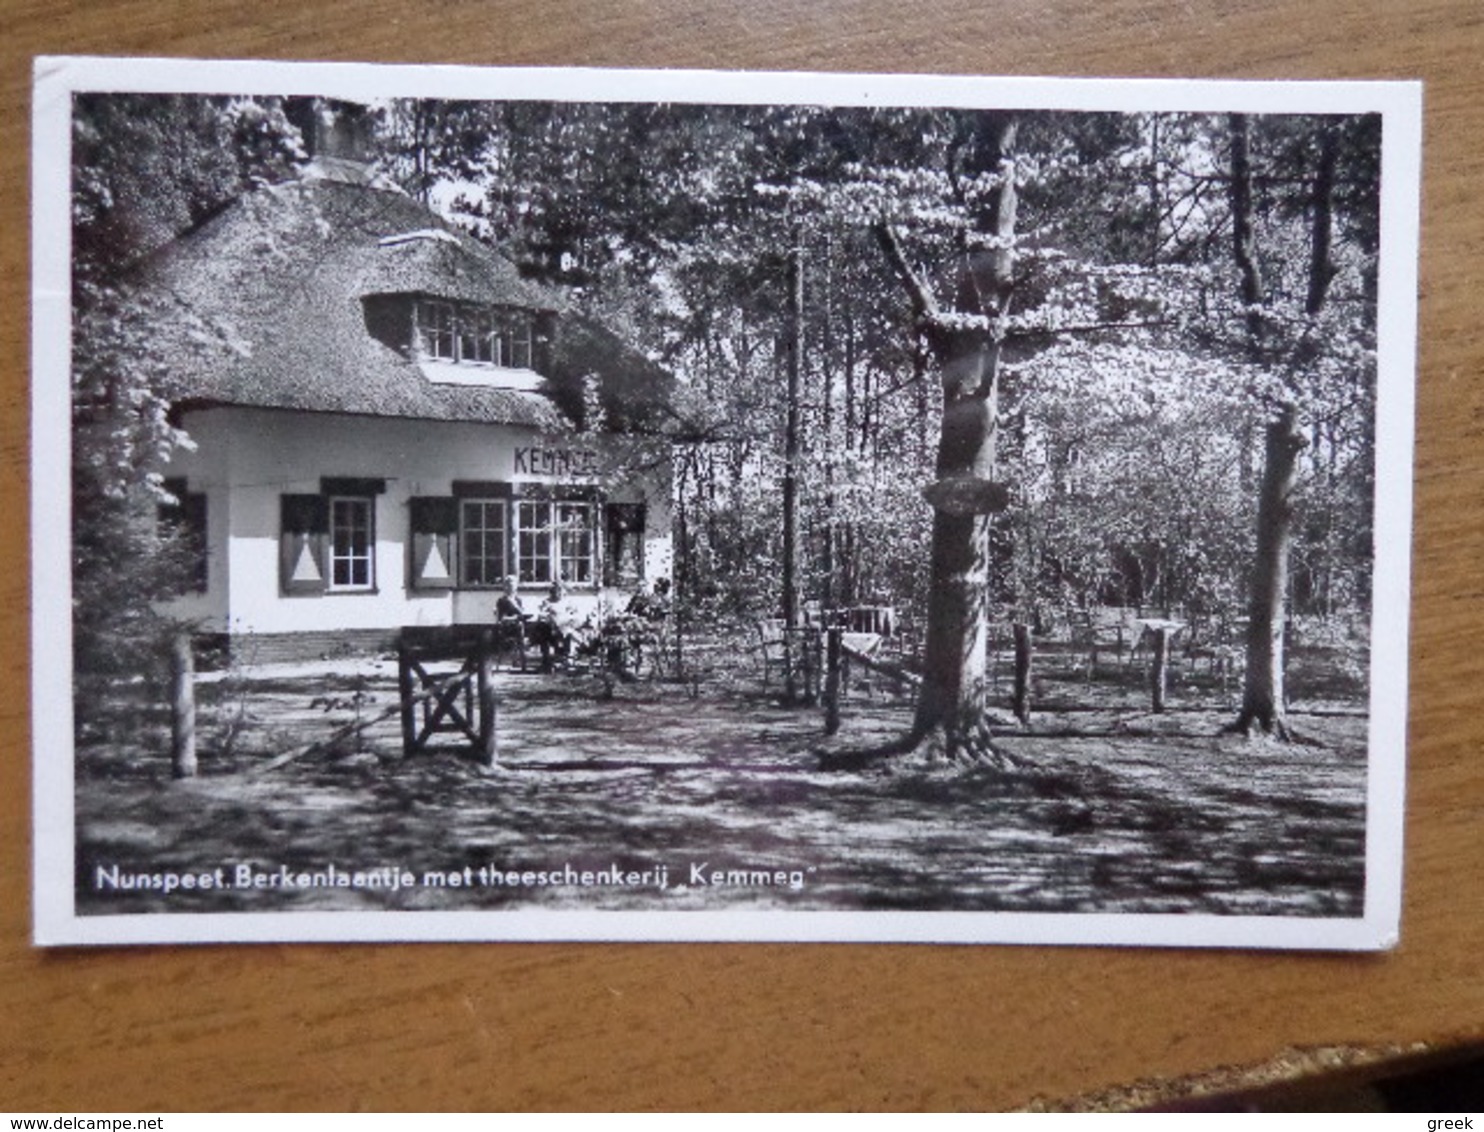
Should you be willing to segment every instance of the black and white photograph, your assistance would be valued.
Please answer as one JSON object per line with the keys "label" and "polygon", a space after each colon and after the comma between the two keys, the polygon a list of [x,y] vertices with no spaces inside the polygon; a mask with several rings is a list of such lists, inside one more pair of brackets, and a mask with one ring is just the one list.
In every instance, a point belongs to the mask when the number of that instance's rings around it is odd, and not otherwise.
{"label": "black and white photograph", "polygon": [[38,61],[34,193],[33,531],[37,941],[44,944],[317,939],[720,939],[1116,943],[1371,949],[1395,945],[1399,932],[1420,110],[1418,87],[1401,83],[1199,83],[562,71],[59,59]]}

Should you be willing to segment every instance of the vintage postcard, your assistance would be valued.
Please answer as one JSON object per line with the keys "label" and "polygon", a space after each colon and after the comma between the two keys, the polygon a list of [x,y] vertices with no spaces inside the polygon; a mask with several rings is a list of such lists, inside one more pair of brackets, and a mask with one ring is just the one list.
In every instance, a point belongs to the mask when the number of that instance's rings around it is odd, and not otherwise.
{"label": "vintage postcard", "polygon": [[447,68],[46,57],[35,63],[33,497],[35,940],[44,945],[283,940],[827,940],[1385,949],[1399,939],[1421,91],[1417,84],[1121,81]]}

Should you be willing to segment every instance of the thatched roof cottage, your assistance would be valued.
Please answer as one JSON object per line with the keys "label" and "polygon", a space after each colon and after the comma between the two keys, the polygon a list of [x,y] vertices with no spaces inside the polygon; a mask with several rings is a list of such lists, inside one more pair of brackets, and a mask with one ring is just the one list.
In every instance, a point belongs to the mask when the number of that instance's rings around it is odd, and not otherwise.
{"label": "thatched roof cottage", "polygon": [[380,648],[400,626],[478,623],[492,620],[495,595],[509,574],[535,594],[560,579],[579,600],[595,602],[669,573],[670,486],[665,448],[655,440],[673,384],[669,376],[614,334],[568,309],[562,297],[523,278],[511,262],[372,175],[367,164],[336,150],[334,132],[326,128],[300,180],[253,191],[153,256],[142,272],[142,286],[187,313],[157,336],[178,421],[196,444],[172,458],[168,482],[203,551],[196,592],[181,597],[172,612],[199,620],[206,631],[251,637],[258,655],[314,655],[351,645]]}

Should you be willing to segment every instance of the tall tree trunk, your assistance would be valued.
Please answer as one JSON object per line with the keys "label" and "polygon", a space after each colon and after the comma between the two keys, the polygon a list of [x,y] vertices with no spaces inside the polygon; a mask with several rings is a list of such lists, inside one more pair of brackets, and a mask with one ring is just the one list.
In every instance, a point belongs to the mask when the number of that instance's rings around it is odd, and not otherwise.
{"label": "tall tree trunk", "polygon": [[1250,126],[1246,114],[1231,114],[1231,150],[1230,206],[1232,214],[1234,260],[1239,272],[1241,298],[1244,305],[1250,348],[1260,346],[1263,330],[1261,307],[1265,294],[1257,253],[1252,211],[1252,177],[1250,159]]}
{"label": "tall tree trunk", "polygon": [[1013,154],[1016,124],[1012,115],[988,115],[980,121],[974,150],[975,172],[998,174],[978,213],[979,246],[965,247],[956,289],[954,315],[941,315],[929,287],[914,273],[891,227],[882,224],[876,234],[900,281],[908,291],[942,382],[944,402],[934,490],[949,488],[943,495],[929,495],[935,507],[930,565],[930,587],[923,676],[911,733],[888,750],[910,750],[931,733],[941,733],[949,756],[965,750],[978,754],[985,731],[989,545],[989,514],[1004,504],[990,501],[995,462],[1000,320],[1007,310],[1011,288],[1016,207]]}
{"label": "tall tree trunk", "polygon": [[[934,515],[929,604],[922,684],[917,703],[913,731],[920,736],[942,727],[951,750],[973,733],[986,708],[986,677],[988,566],[988,517],[984,515],[956,515],[939,510]],[[980,453],[993,462],[993,429],[988,429]]]}
{"label": "tall tree trunk", "polygon": [[799,600],[798,559],[799,555],[798,486],[800,455],[801,365],[803,302],[801,235],[795,230],[794,242],[787,259],[787,300],[784,347],[787,389],[784,468],[782,490],[783,546],[782,575],[782,612],[788,627],[795,627],[799,622]]}
{"label": "tall tree trunk", "polygon": [[[1266,427],[1254,557],[1250,575],[1243,705],[1231,729],[1249,734],[1254,727],[1286,737],[1283,680],[1283,638],[1288,560],[1291,532],[1289,501],[1296,470],[1296,453],[1289,438],[1297,428],[1297,415],[1288,405]],[[1238,272],[1240,298],[1244,305],[1248,356],[1255,365],[1264,361],[1264,324],[1260,308],[1265,292],[1258,259],[1253,217],[1249,122],[1245,114],[1230,115],[1230,168],[1229,205],[1232,213],[1233,259]]]}
{"label": "tall tree trunk", "polygon": [[[858,443],[856,431],[856,391],[855,387],[856,345],[854,320],[847,305],[844,314],[845,342],[844,367],[844,416],[842,450],[849,459],[855,451]],[[842,535],[842,551],[844,563],[842,594],[845,603],[855,603],[861,597],[858,582],[859,568],[853,516],[845,519]],[[855,514],[853,506],[849,514]]]}
{"label": "tall tree trunk", "polygon": [[687,499],[687,485],[688,453],[683,449],[676,463],[677,472],[674,497],[676,501],[675,530],[676,555],[674,584],[675,592],[674,610],[676,650],[676,672],[684,674],[684,657],[682,651],[688,611],[700,592],[694,573],[691,551]]}
{"label": "tall tree trunk", "polygon": [[1257,544],[1251,580],[1243,704],[1232,729],[1249,734],[1256,728],[1283,739],[1289,738],[1284,701],[1284,637],[1293,510],[1292,495],[1297,481],[1298,457],[1304,446],[1295,406],[1283,405],[1277,418],[1266,425],[1264,473],[1258,512]]}
{"label": "tall tree trunk", "polygon": [[1312,204],[1310,274],[1305,313],[1312,319],[1322,313],[1336,270],[1332,257],[1333,233],[1333,199],[1338,145],[1334,126],[1324,128],[1318,168],[1315,180]]}
{"label": "tall tree trunk", "polygon": [[820,344],[822,389],[821,394],[822,409],[821,432],[823,440],[824,532],[822,570],[825,590],[822,596],[827,609],[842,606],[843,589],[839,575],[837,501],[835,491],[835,463],[837,451],[834,438],[834,370],[835,352],[833,310],[833,296],[835,287],[833,241],[827,238],[823,260],[825,278],[819,290],[821,340]]}
{"label": "tall tree trunk", "polygon": [[[1299,472],[1299,455],[1306,445],[1296,405],[1291,400],[1281,404],[1265,429],[1264,462],[1257,521],[1257,542],[1251,579],[1243,704],[1231,729],[1249,735],[1256,729],[1284,740],[1292,737],[1286,720],[1284,638],[1288,614],[1288,582],[1294,513],[1292,499]],[[1255,357],[1262,357],[1263,322],[1257,308],[1262,299],[1251,216],[1251,174],[1248,153],[1248,130],[1245,115],[1232,115],[1232,202],[1234,226],[1234,250],[1242,281],[1242,297],[1247,306],[1249,342]],[[1336,143],[1333,129],[1325,128],[1313,187],[1310,274],[1305,310],[1311,321],[1322,312],[1335,269],[1331,260]],[[1313,352],[1301,346],[1293,362],[1302,367]]]}
{"label": "tall tree trunk", "polygon": [[[1239,293],[1245,308],[1248,356],[1255,362],[1260,358],[1263,326],[1259,307],[1265,293],[1257,255],[1252,213],[1252,181],[1250,161],[1250,130],[1248,118],[1243,114],[1232,114],[1229,119],[1230,131],[1230,159],[1229,206],[1232,214],[1233,256],[1239,277]],[[1240,487],[1245,495],[1254,484],[1252,460],[1255,439],[1251,417],[1244,415],[1240,440]],[[1254,391],[1249,384],[1248,397],[1254,396]]]}

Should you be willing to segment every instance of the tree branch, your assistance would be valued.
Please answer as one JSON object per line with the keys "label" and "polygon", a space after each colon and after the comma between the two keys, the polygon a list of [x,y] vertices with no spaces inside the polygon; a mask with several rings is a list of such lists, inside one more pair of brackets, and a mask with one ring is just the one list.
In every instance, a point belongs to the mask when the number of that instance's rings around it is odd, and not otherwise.
{"label": "tree branch", "polygon": [[901,283],[908,292],[917,318],[936,318],[939,312],[935,299],[927,286],[918,276],[909,264],[893,226],[884,222],[873,225],[873,233]]}

